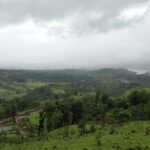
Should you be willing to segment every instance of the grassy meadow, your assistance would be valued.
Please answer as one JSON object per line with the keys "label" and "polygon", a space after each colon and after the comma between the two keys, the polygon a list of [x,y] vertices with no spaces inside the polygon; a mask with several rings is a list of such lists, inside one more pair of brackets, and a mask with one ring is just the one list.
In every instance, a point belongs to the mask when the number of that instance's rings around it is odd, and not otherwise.
{"label": "grassy meadow", "polygon": [[[130,122],[119,125],[112,125],[102,126],[98,124],[96,124],[96,129],[95,133],[87,133],[87,134],[83,136],[79,136],[78,131],[78,129],[76,125],[70,126],[68,127],[69,132],[69,136],[66,138],[64,138],[65,127],[63,128],[57,129],[45,134],[43,132],[43,135],[41,139],[37,138],[31,138],[29,142],[25,142],[21,144],[17,144],[11,143],[7,144],[1,143],[0,145],[0,149],[5,150],[131,150],[129,149],[138,150],[146,150],[150,149],[150,135],[147,135],[147,130],[150,129],[150,122],[146,121],[139,121],[135,122]],[[87,128],[91,125],[89,124],[88,123]],[[10,137],[8,138],[14,138],[12,137],[14,136]]]}

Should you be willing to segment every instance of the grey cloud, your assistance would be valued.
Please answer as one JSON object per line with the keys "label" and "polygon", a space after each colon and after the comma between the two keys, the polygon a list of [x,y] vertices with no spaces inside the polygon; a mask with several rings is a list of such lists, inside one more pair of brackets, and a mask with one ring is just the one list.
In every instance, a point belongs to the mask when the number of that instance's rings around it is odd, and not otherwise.
{"label": "grey cloud", "polygon": [[[12,68],[17,67],[19,68],[42,69],[78,68],[86,67],[88,68],[97,67],[101,68],[106,67],[119,67],[135,69],[146,69],[150,70],[150,46],[149,42],[150,36],[150,32],[149,28],[150,24],[150,12],[148,9],[145,14],[139,18],[133,18],[127,21],[116,19],[117,16],[125,9],[130,7],[139,5],[141,6],[145,5],[144,3],[148,4],[149,0],[0,0],[0,55],[0,68],[4,66],[9,68],[9,66]],[[55,21],[57,25],[47,26],[47,23]],[[31,20],[26,21],[27,18],[31,18]],[[74,34],[79,34],[79,36],[74,36]],[[64,34],[68,36],[63,38]],[[49,35],[57,35],[54,37]],[[122,28],[127,27],[129,28]],[[97,34],[90,34],[95,33]],[[80,36],[85,35],[87,36]]]}
{"label": "grey cloud", "polygon": [[[115,19],[119,14],[121,10],[139,4],[147,2],[149,2],[149,0],[124,0],[126,1],[118,0],[65,0],[0,0],[0,24],[3,25],[12,24],[20,22],[22,22],[29,17],[33,19],[36,22],[45,22],[55,20],[59,21],[64,20],[64,22],[66,18],[72,18],[72,22],[70,24],[70,30],[67,32],[71,32],[75,33],[78,32],[83,34],[87,32],[104,32],[111,29],[123,27],[131,24],[134,21],[126,22],[120,21]],[[92,14],[96,14],[97,13],[101,13],[103,14],[102,18],[95,18],[94,16],[90,18],[88,17]],[[56,30],[61,30],[57,28]],[[75,18],[73,17],[76,16]]]}

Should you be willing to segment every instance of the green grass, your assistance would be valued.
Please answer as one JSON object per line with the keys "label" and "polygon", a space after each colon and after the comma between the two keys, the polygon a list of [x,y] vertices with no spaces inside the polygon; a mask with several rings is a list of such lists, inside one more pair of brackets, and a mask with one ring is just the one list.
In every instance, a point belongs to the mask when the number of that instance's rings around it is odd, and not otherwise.
{"label": "green grass", "polygon": [[26,82],[0,82],[0,98],[8,100],[11,100],[17,97],[20,97],[24,95],[28,89],[34,89],[45,85],[48,83],[37,81],[28,81]]}
{"label": "green grass", "polygon": [[32,125],[38,125],[39,121],[39,113],[35,112],[33,113],[28,117],[29,121]]}
{"label": "green grass", "polygon": [[46,82],[35,81],[33,82],[31,81],[29,82],[30,81],[24,83],[25,87],[27,87],[31,89],[33,89],[43,86],[47,84]]}
{"label": "green grass", "polygon": [[17,93],[17,92],[13,90],[1,89],[0,87],[0,98],[5,98],[3,99],[9,100],[13,99],[17,97],[23,96],[24,95],[23,91],[22,93]]}
{"label": "green grass", "polygon": [[[99,125],[97,125],[97,133],[93,134],[89,134],[82,136],[78,136],[77,131],[77,126],[70,126],[69,128],[70,138],[64,140],[62,135],[64,131],[64,129],[62,128],[55,130],[49,133],[49,136],[40,140],[35,139],[25,143],[17,145],[18,144],[0,144],[0,149],[3,150],[82,150],[86,148],[88,149],[86,150],[116,150],[118,146],[118,150],[126,150],[132,147],[133,148],[140,147],[144,150],[145,147],[149,147],[147,148],[150,149],[150,136],[145,134],[146,127],[150,127],[150,123],[145,121],[136,121],[138,122],[133,122],[125,123],[124,125],[120,126],[113,126],[114,130],[115,128],[115,133],[113,134],[109,134],[110,131],[112,127],[111,125],[107,126],[106,126],[101,129]],[[97,147],[96,137],[95,135],[99,133],[100,131],[101,133],[101,139],[100,137],[101,145]]]}
{"label": "green grass", "polygon": [[55,88],[51,88],[54,93],[57,94],[62,94],[66,93],[64,89],[63,88],[53,87]]}

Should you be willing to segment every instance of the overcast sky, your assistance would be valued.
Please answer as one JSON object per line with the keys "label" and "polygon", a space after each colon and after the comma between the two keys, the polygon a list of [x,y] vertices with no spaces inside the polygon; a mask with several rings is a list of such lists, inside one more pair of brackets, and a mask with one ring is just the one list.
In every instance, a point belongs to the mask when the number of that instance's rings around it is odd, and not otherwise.
{"label": "overcast sky", "polygon": [[33,69],[52,69],[75,68],[101,68],[108,67],[136,69],[145,69],[150,70],[150,0],[0,0],[0,68],[10,68]]}

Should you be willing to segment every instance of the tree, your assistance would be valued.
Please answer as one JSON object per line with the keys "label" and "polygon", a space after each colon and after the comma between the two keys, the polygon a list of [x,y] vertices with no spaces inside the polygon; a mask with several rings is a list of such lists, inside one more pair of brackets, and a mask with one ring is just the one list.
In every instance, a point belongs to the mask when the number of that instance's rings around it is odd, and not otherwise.
{"label": "tree", "polygon": [[44,129],[44,123],[45,117],[43,112],[41,112],[39,118],[39,123],[38,130],[38,134],[39,136]]}
{"label": "tree", "polygon": [[96,144],[97,146],[101,146],[103,144],[101,142],[102,134],[100,130],[95,136]]}
{"label": "tree", "polygon": [[109,95],[105,93],[104,94],[103,93],[101,97],[101,101],[103,104],[107,104],[109,100]]}
{"label": "tree", "polygon": [[78,125],[79,133],[80,137],[81,136],[85,134],[85,120],[81,120]]}
{"label": "tree", "polygon": [[129,98],[129,101],[130,105],[138,105],[139,103],[143,103],[142,104],[147,102],[147,101],[150,97],[149,93],[148,95],[144,90],[142,91],[135,91],[130,94],[128,98]]}
{"label": "tree", "polygon": [[146,115],[146,119],[150,120],[150,101],[148,101],[147,104],[144,105],[144,110]]}
{"label": "tree", "polygon": [[128,121],[130,120],[132,116],[130,111],[121,109],[117,115],[116,118],[119,122],[123,122]]}
{"label": "tree", "polygon": [[11,117],[14,123],[15,121],[16,112],[17,110],[16,105],[12,100],[12,102],[7,104],[6,106],[5,104],[5,111],[6,117]]}
{"label": "tree", "polygon": [[73,123],[78,123],[81,118],[82,118],[83,108],[82,103],[79,101],[74,101],[71,106],[71,110],[70,111],[72,112],[73,116]]}
{"label": "tree", "polygon": [[64,129],[63,138],[68,138],[69,136],[69,126],[65,126]]}
{"label": "tree", "polygon": [[63,120],[62,112],[59,110],[58,110],[54,111],[54,112],[51,116],[51,120],[52,128],[54,129],[62,126],[63,125],[63,121],[62,118]]}

